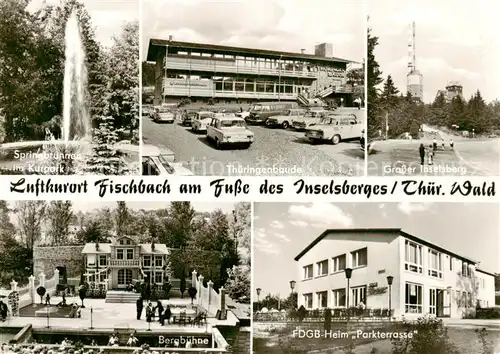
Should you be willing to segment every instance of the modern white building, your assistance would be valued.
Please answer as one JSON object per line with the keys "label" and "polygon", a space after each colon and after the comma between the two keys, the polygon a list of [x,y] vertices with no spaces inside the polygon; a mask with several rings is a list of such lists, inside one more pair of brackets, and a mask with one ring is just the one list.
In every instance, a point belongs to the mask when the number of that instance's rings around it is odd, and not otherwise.
{"label": "modern white building", "polygon": [[[389,301],[395,318],[416,318],[426,314],[442,317],[461,318],[475,315],[476,306],[491,307],[495,305],[495,295],[494,274],[477,269],[477,262],[407,233],[397,228],[388,229],[329,229],[321,234],[296,257],[300,279],[297,283],[298,306],[303,305],[306,309],[343,308],[349,302],[349,307],[356,306],[362,301],[368,309],[389,309]],[[348,285],[345,268],[353,270]],[[388,277],[393,277],[392,285],[388,287]]]}

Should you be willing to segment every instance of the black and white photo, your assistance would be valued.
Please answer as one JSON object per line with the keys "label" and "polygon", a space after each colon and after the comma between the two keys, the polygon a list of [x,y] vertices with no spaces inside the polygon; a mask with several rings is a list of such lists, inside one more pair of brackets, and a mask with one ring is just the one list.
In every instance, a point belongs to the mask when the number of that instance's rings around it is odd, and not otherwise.
{"label": "black and white photo", "polygon": [[98,0],[5,0],[0,3],[0,121],[0,174],[95,175],[117,175],[140,174],[139,147],[139,0],[104,1]]}
{"label": "black and white photo", "polygon": [[499,317],[500,264],[498,260],[500,233],[498,222],[500,208],[497,204],[427,203],[380,203],[314,203],[310,204],[256,203],[254,209],[254,276],[253,303],[254,353],[270,353],[315,352],[322,353],[494,353],[500,351]]}
{"label": "black and white photo", "polygon": [[0,201],[1,232],[0,249],[3,255],[0,264],[0,333],[2,353],[164,353],[173,352],[250,353],[250,237],[251,209],[249,203],[207,203],[173,202],[169,203],[121,202],[20,201],[16,202]]}
{"label": "black and white photo", "polygon": [[498,2],[437,1],[404,2],[393,0],[369,3],[368,38],[368,176],[491,176],[500,174],[500,108],[498,86],[500,54],[497,49],[500,43],[500,38],[494,29],[497,23]]}
{"label": "black and white photo", "polygon": [[276,175],[343,176],[364,174],[364,130],[366,121],[364,103],[365,14],[364,2],[339,0],[328,2],[315,0],[307,4],[297,1],[273,0],[212,1],[146,0],[142,2],[142,103],[143,175]]}

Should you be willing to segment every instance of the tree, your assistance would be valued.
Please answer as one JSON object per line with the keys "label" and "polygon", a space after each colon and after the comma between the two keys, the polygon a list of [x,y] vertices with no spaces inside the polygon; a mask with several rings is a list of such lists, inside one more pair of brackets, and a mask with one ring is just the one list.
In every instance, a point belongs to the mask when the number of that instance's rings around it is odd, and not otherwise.
{"label": "tree", "polygon": [[109,95],[107,99],[110,109],[110,114],[114,119],[114,123],[116,127],[128,128],[131,136],[138,123],[139,117],[139,69],[138,65],[139,59],[139,26],[137,21],[125,24],[122,28],[122,32],[116,37],[110,51],[108,63],[109,77]]}
{"label": "tree", "polygon": [[50,228],[49,233],[53,245],[62,245],[66,244],[69,232],[69,226],[73,220],[72,201],[51,201],[48,206],[46,215],[48,219]]}
{"label": "tree", "polygon": [[242,264],[250,265],[251,257],[250,249],[251,247],[251,204],[246,202],[236,203],[233,213],[232,217],[230,216],[230,220],[229,225],[234,238],[237,240],[238,251]]}
{"label": "tree", "polygon": [[388,108],[394,107],[394,106],[398,104],[399,100],[398,96],[399,92],[394,83],[391,75],[388,75],[383,87],[383,90],[380,99],[381,104]]}
{"label": "tree", "polygon": [[166,300],[167,299],[169,299],[170,293],[172,286],[170,281],[169,281],[162,283],[162,288],[164,292]]}
{"label": "tree", "polygon": [[142,86],[145,87],[150,86],[154,86],[155,84],[155,64],[153,63],[149,63],[146,61],[141,62],[142,68]]}
{"label": "tree", "polygon": [[129,222],[131,217],[129,212],[125,201],[118,201],[117,203],[117,207],[115,211],[116,235],[120,236],[124,235]]}
{"label": "tree", "polygon": [[242,302],[246,302],[250,299],[251,293],[251,269],[249,265],[238,265],[240,266],[235,266],[231,269],[228,270],[228,279],[226,283],[225,288],[227,293],[232,299],[239,300]]}
{"label": "tree", "polygon": [[46,293],[46,291],[45,287],[41,286],[39,287],[38,287],[36,291],[38,292],[36,293],[40,296],[41,302],[42,305],[43,303],[43,297]]}
{"label": "tree", "polygon": [[173,279],[174,273],[170,260],[167,260],[163,268],[164,272],[164,279],[166,279],[166,281],[170,281]]}
{"label": "tree", "polygon": [[195,215],[195,211],[192,207],[190,202],[172,202],[168,210],[168,218],[164,219],[162,230],[160,237],[160,242],[168,244],[171,248],[182,248],[186,246],[193,232],[192,225]]}
{"label": "tree", "polygon": [[330,331],[331,329],[332,313],[331,309],[327,308],[324,312],[324,330],[326,331]]}
{"label": "tree", "polygon": [[46,205],[46,201],[20,201],[16,203],[14,208],[17,218],[19,233],[26,247],[31,251],[32,251],[35,244],[40,238],[41,234],[41,224],[45,217]]}
{"label": "tree", "polygon": [[92,143],[92,152],[87,161],[84,170],[86,173],[98,175],[123,175],[130,172],[128,165],[125,159],[124,153],[119,150],[117,144],[119,140],[119,134],[123,129],[118,129],[114,127],[114,118],[111,116],[103,116],[98,119],[98,127],[93,129]]}
{"label": "tree", "polygon": [[186,277],[185,270],[183,270],[181,274],[180,283],[180,287],[181,297],[182,299],[186,290]]}
{"label": "tree", "polygon": [[307,311],[303,305],[301,305],[298,310],[297,313],[298,319],[301,324],[305,318],[307,314]]}
{"label": "tree", "polygon": [[364,85],[364,81],[365,75],[364,67],[360,68],[358,68],[349,70],[346,74],[347,84],[355,86],[362,86]]}
{"label": "tree", "polygon": [[378,37],[372,36],[371,32],[371,28],[368,28],[367,35],[367,41],[368,45],[367,52],[367,104],[368,110],[367,114],[368,134],[372,137],[377,130],[381,128],[382,124],[378,114],[379,114],[377,86],[383,82],[381,69],[375,58],[374,52],[376,47],[378,44]]}
{"label": "tree", "polygon": [[[27,8],[30,2],[23,0],[8,0],[0,2],[0,55],[2,62],[0,69],[0,105],[4,119],[5,141],[14,141],[32,137],[36,131],[35,126],[51,119],[59,110],[60,106],[59,93],[53,85],[59,83],[56,73],[60,64],[57,60],[61,54],[50,38],[43,34],[41,23],[37,15],[29,12]],[[37,138],[43,138],[43,134]],[[34,97],[33,92],[37,93]]]}
{"label": "tree", "polygon": [[78,291],[79,297],[81,300],[81,304],[82,302],[81,308],[85,308],[84,304],[84,300],[86,297],[88,289],[88,285],[87,283],[83,283],[83,284],[79,286]]}

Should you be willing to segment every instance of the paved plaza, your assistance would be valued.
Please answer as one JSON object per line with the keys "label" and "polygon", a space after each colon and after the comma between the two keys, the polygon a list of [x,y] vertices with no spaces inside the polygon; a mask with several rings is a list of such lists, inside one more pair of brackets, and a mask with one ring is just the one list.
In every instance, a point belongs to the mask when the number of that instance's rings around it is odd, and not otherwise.
{"label": "paved plaza", "polygon": [[[22,327],[28,324],[32,324],[34,328],[46,328],[47,324],[54,329],[60,328],[83,329],[88,330],[91,326],[91,319],[93,329],[104,329],[125,328],[134,329],[140,331],[149,329],[149,325],[146,321],[145,311],[143,310],[141,320],[136,320],[136,307],[135,303],[106,303],[104,299],[84,299],[85,308],[81,308],[81,318],[19,317],[9,317],[3,325],[11,327]],[[199,333],[204,331],[211,332],[212,327],[218,325],[235,325],[234,321],[230,319],[222,321],[209,317],[207,317],[207,323],[200,326],[172,324],[166,324],[163,326],[156,320],[150,324],[151,331],[156,332],[177,331]],[[161,300],[165,307],[166,303],[172,307],[181,306],[187,306],[191,304],[190,298],[184,299],[176,298],[168,300]],[[81,305],[81,299],[68,297],[66,302],[69,304],[76,303]],[[54,296],[51,301],[54,305],[60,302],[62,298]]]}

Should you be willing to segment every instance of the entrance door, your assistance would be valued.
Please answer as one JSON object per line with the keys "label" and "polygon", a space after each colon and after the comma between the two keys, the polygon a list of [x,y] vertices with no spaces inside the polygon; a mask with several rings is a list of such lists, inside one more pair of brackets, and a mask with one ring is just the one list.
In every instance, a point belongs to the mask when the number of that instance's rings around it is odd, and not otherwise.
{"label": "entrance door", "polygon": [[117,284],[119,288],[125,288],[126,286],[132,282],[132,270],[128,269],[119,269],[118,272],[118,279]]}
{"label": "entrance door", "polygon": [[445,300],[445,290],[441,290],[443,289],[437,291],[437,317],[441,317],[445,316],[444,306]]}

